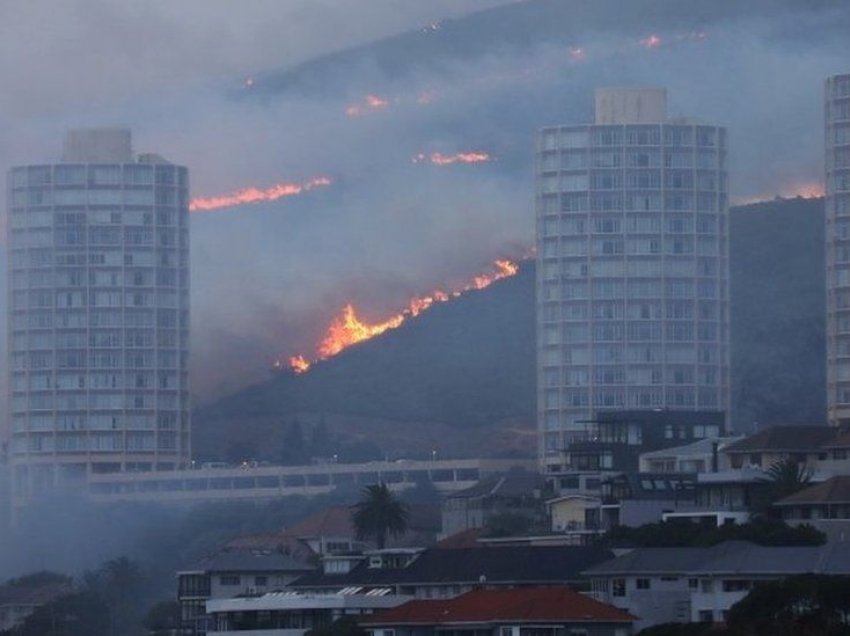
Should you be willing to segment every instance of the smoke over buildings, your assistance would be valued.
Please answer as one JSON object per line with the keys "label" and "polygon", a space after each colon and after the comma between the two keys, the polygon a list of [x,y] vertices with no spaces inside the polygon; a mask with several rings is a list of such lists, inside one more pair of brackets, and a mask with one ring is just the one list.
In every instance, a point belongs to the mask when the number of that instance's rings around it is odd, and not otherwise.
{"label": "smoke over buildings", "polygon": [[[28,2],[0,8],[0,80],[0,162],[5,166],[49,159],[63,130],[76,125],[125,125],[134,128],[137,152],[153,149],[192,169],[192,196],[210,197],[327,177],[330,185],[274,200],[193,215],[193,387],[201,402],[265,376],[274,359],[312,349],[340,308],[353,301],[367,319],[378,320],[398,310],[413,296],[459,285],[498,258],[517,258],[533,242],[531,135],[540,125],[591,120],[591,88],[600,85],[665,85],[671,90],[670,114],[687,113],[730,128],[732,195],[740,200],[809,191],[822,173],[822,79],[843,69],[850,47],[845,36],[850,16],[838,1],[800,9],[800,3],[731,3],[710,9],[675,11],[667,0],[637,2],[632,14],[612,19],[613,3],[560,2],[560,23],[545,23],[554,3],[474,0],[419,3],[388,0],[278,3],[266,0],[242,3],[237,19],[226,2],[76,2]],[[471,19],[462,14],[499,5],[538,38],[508,38],[498,9]],[[492,161],[438,165],[411,157],[449,157],[485,152]],[[395,52],[393,66],[364,44],[402,32],[408,35],[381,43],[376,50]]]}

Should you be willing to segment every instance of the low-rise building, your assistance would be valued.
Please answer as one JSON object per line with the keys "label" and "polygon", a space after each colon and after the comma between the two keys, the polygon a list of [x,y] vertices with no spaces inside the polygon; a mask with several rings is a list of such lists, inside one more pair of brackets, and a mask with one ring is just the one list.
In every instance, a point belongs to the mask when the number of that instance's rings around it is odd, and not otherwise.
{"label": "low-rise building", "polygon": [[206,605],[209,633],[218,636],[301,636],[311,630],[326,627],[342,617],[349,616],[359,617],[396,606],[410,599],[392,594],[387,590],[372,590],[366,593],[359,589],[351,588],[337,593],[309,594],[294,592],[272,592],[260,596],[210,600]]}
{"label": "low-rise building", "polygon": [[415,553],[411,551],[386,550],[352,556],[340,555],[324,559],[323,571],[304,575],[291,585],[292,589],[307,592],[334,592],[349,588],[374,589],[389,589],[395,594],[425,599],[454,597],[483,585],[487,587],[507,587],[551,585],[570,585],[579,589],[588,587],[582,571],[613,556],[611,550],[598,546],[566,546],[494,545],[489,547],[446,549],[428,549]]}
{"label": "low-rise building", "polygon": [[210,599],[225,599],[239,596],[248,597],[260,596],[269,592],[282,590],[299,577],[314,569],[311,565],[279,552],[264,552],[232,549],[221,551],[200,561],[191,567],[178,572],[178,601],[181,607],[181,620],[184,630],[190,634],[202,634],[207,631],[208,625],[205,607]]}
{"label": "low-rise building", "polygon": [[726,467],[721,464],[723,450],[730,444],[741,439],[741,436],[727,436],[706,438],[688,444],[642,453],[639,458],[639,472],[644,473],[690,473],[697,474],[711,472],[717,472]]}
{"label": "low-rise building", "polygon": [[742,599],[756,583],[806,573],[850,575],[850,550],[847,543],[832,543],[821,546],[783,547],[761,546],[741,541],[729,541],[710,547],[639,548],[587,570],[585,574],[590,577],[593,595],[597,599],[614,605],[638,617],[637,628],[641,629],[658,624],[672,622],[720,622],[734,603]]}
{"label": "low-rise building", "polygon": [[757,467],[766,469],[774,464],[790,459],[816,470],[818,462],[829,459],[825,445],[832,443],[840,432],[835,427],[823,426],[775,426],[761,431],[725,446],[722,453],[728,460],[728,468],[739,469],[746,467]]}
{"label": "low-rise building", "polygon": [[600,602],[565,587],[531,588],[490,590],[477,589],[450,600],[415,600],[364,619],[361,624],[373,636],[433,636],[450,633],[454,636],[627,636],[632,633],[634,617],[615,607]]}
{"label": "low-rise building", "polygon": [[441,509],[442,525],[441,537],[446,537],[474,528],[484,528],[492,517],[504,514],[521,515],[533,522],[542,521],[544,507],[541,496],[545,481],[538,473],[519,469],[515,469],[502,474],[490,476],[474,486],[447,496]]}
{"label": "low-rise building", "polygon": [[850,475],[840,475],[810,486],[775,503],[773,508],[778,511],[785,522],[791,525],[810,524],[826,534],[830,539],[839,541],[850,540]]}

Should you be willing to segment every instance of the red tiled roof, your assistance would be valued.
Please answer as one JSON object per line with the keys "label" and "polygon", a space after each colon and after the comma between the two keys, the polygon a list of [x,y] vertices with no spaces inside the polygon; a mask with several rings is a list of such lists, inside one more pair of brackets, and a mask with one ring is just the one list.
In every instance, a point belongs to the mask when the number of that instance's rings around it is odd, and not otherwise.
{"label": "red tiled roof", "polygon": [[416,600],[377,614],[363,621],[364,625],[445,624],[460,623],[520,621],[525,622],[633,622],[635,618],[619,608],[602,603],[565,587],[530,587],[507,589],[484,589],[474,590],[450,600]]}
{"label": "red tiled roof", "polygon": [[484,530],[481,528],[470,528],[446,537],[438,542],[435,547],[439,549],[481,548],[484,546],[477,540],[482,536]]}
{"label": "red tiled roof", "polygon": [[354,537],[356,533],[352,521],[352,509],[348,506],[332,506],[311,515],[286,529],[283,533],[295,537],[316,537],[321,536]]}
{"label": "red tiled roof", "polygon": [[775,503],[778,506],[790,506],[804,504],[815,504],[846,503],[850,502],[850,475],[837,475],[821,483],[809,486]]}

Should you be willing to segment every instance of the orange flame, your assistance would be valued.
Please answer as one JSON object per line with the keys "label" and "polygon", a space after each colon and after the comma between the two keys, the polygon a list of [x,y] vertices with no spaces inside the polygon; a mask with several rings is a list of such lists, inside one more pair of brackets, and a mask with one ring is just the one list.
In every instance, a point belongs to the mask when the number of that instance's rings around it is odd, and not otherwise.
{"label": "orange flame", "polygon": [[778,198],[782,199],[801,198],[807,199],[825,197],[825,191],[824,184],[820,181],[804,181],[806,182],[791,183],[783,185],[778,192],[767,194],[767,193],[741,197],[735,197],[733,201],[733,205],[746,205],[768,201]]}
{"label": "orange flame", "polygon": [[248,204],[272,201],[282,198],[301,194],[316,188],[329,186],[332,182],[328,177],[317,177],[303,183],[280,183],[265,189],[260,189],[253,187],[240,190],[234,193],[206,198],[196,198],[191,201],[189,207],[190,211],[207,211]]}
{"label": "orange flame", "polygon": [[571,47],[569,50],[569,58],[572,63],[578,63],[584,61],[587,57],[587,53],[585,49],[580,47]]}
{"label": "orange flame", "polygon": [[347,116],[353,118],[360,117],[371,111],[381,110],[389,107],[389,102],[386,98],[372,94],[368,94],[360,101],[347,105],[345,112]]}
{"label": "orange flame", "polygon": [[463,152],[450,155],[446,155],[438,152],[434,152],[427,156],[423,153],[419,153],[411,158],[413,163],[421,163],[427,161],[436,166],[442,166],[451,165],[457,163],[471,164],[491,161],[491,157],[488,153],[480,151],[473,151],[469,152]]}
{"label": "orange flame", "polygon": [[[387,331],[397,328],[409,318],[417,316],[430,308],[435,304],[446,302],[469,291],[484,289],[496,281],[516,275],[520,269],[517,263],[502,258],[492,263],[495,271],[475,276],[470,282],[451,291],[436,290],[429,295],[413,298],[408,302],[408,306],[400,312],[382,321],[375,323],[368,323],[359,318],[352,303],[347,304],[337,317],[333,319],[325,335],[317,347],[318,359],[323,360],[333,356],[356,343],[370,339]],[[308,370],[311,364],[302,354],[289,358],[290,368],[296,373],[302,373]],[[274,367],[281,367],[280,363],[276,362]]]}
{"label": "orange flame", "polygon": [[310,362],[301,355],[297,355],[290,357],[289,362],[290,366],[293,371],[298,374],[306,372],[311,366]]}
{"label": "orange flame", "polygon": [[645,38],[644,38],[639,41],[640,45],[647,49],[658,48],[662,43],[661,37],[655,34],[651,34]]}

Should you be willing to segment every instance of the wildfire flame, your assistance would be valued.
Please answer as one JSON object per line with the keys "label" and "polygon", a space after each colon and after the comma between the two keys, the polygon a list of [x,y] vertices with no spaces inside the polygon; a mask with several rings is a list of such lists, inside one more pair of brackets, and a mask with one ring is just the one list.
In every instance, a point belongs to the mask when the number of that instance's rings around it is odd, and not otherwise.
{"label": "wildfire flame", "polygon": [[[405,309],[386,319],[372,324],[361,319],[352,303],[345,305],[338,316],[332,320],[325,335],[317,346],[318,360],[323,360],[333,356],[355,344],[372,338],[389,330],[397,328],[409,318],[416,317],[436,304],[448,301],[468,291],[484,289],[499,280],[516,275],[520,267],[513,261],[503,259],[493,262],[494,271],[473,277],[471,281],[462,286],[451,291],[437,290],[428,295],[412,298]],[[305,356],[299,354],[289,358],[289,365],[293,372],[300,374],[306,372],[312,364]],[[277,361],[274,366],[278,368],[282,365]]]}
{"label": "wildfire flame", "polygon": [[736,197],[733,202],[736,205],[746,205],[768,201],[778,198],[790,199],[791,198],[802,198],[807,199],[825,197],[825,191],[824,184],[819,181],[791,183],[781,186],[778,192],[767,194],[760,194],[742,197]]}
{"label": "wildfire flame", "polygon": [[451,165],[457,163],[471,164],[476,163],[487,162],[492,159],[488,153],[480,151],[473,151],[469,152],[464,152],[448,155],[437,152],[426,155],[420,152],[412,157],[413,163],[422,163],[427,161],[434,165],[441,166]]}
{"label": "wildfire flame", "polygon": [[644,38],[639,41],[640,45],[647,49],[658,48],[662,43],[661,37],[655,34],[651,34],[645,38]]}
{"label": "wildfire flame", "polygon": [[[302,355],[292,356],[289,360],[290,367],[297,373],[303,373],[310,369],[311,365],[309,361],[305,359]],[[275,364],[279,367],[279,362]]]}
{"label": "wildfire flame", "polygon": [[587,53],[585,49],[580,47],[571,47],[569,50],[569,58],[572,63],[578,63],[584,61],[587,57]]}
{"label": "wildfire flame", "polygon": [[360,117],[371,111],[383,110],[389,106],[389,100],[383,97],[371,94],[365,96],[362,100],[348,105],[345,110],[346,116],[353,118]]}
{"label": "wildfire flame", "polygon": [[303,183],[297,183],[283,182],[265,189],[260,189],[253,187],[239,190],[234,193],[205,198],[196,198],[191,201],[189,207],[190,211],[208,211],[248,204],[272,201],[282,198],[301,194],[314,189],[331,185],[331,180],[326,177],[316,177]]}

